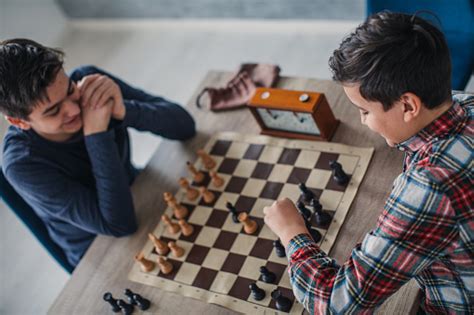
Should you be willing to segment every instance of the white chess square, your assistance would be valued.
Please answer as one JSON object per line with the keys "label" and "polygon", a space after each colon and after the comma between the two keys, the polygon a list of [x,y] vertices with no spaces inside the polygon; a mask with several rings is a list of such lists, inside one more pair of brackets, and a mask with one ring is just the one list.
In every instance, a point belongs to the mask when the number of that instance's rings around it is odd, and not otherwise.
{"label": "white chess square", "polygon": [[284,272],[282,276],[278,285],[285,288],[292,289],[292,287],[290,281],[288,271],[288,267]]}
{"label": "white chess square", "polygon": [[215,270],[220,270],[226,259],[228,255],[228,251],[226,251],[219,249],[215,248],[211,248],[202,264],[204,267]]}
{"label": "white chess square", "polygon": [[284,149],[280,147],[270,146],[266,145],[268,146],[265,146],[259,158],[259,162],[263,162],[267,163],[276,164],[283,150]]}
{"label": "white chess square", "polygon": [[287,181],[294,167],[291,165],[276,164],[273,168],[271,173],[268,179],[268,181],[284,183]]}
{"label": "white chess square", "polygon": [[228,216],[222,227],[222,230],[230,232],[239,233],[242,229],[242,224],[240,223],[235,223],[232,219],[232,215],[228,215]]}
{"label": "white chess square", "polygon": [[238,176],[248,178],[250,177],[257,164],[257,161],[251,160],[241,159],[243,160],[240,160],[234,172],[233,173],[234,176]]}
{"label": "white chess square", "polygon": [[239,272],[239,276],[240,276],[251,279],[258,279],[260,275],[260,266],[265,266],[266,264],[266,260],[250,256],[249,255],[246,259]]}
{"label": "white chess square", "polygon": [[264,224],[259,234],[259,238],[271,240],[273,240],[277,239],[277,237],[266,224]]}
{"label": "white chess square", "polygon": [[243,234],[239,234],[236,238],[230,250],[230,252],[231,252],[239,254],[246,256],[249,254],[253,247],[256,241],[257,237],[249,235]]}
{"label": "white chess square", "polygon": [[294,201],[298,200],[299,197],[301,193],[297,185],[293,184],[285,184],[282,189],[278,198],[278,199],[289,198],[289,199]]}
{"label": "white chess square", "polygon": [[226,157],[229,158],[242,159],[249,146],[249,144],[248,143],[240,142],[232,142],[232,143],[228,150],[226,154]]}
{"label": "white chess square", "polygon": [[200,269],[200,266],[188,263],[187,264],[186,262],[182,264],[175,277],[175,281],[190,285],[192,284]]}
{"label": "white chess square", "polygon": [[215,292],[225,294],[227,295],[231,289],[234,283],[237,278],[237,275],[226,272],[220,271],[216,276],[210,288],[210,292]]}
{"label": "white chess square", "polygon": [[273,204],[274,200],[267,199],[263,198],[258,198],[251,210],[250,213],[251,216],[262,218],[264,217],[263,210],[263,208],[267,206],[271,206]]}
{"label": "white chess square", "polygon": [[258,197],[262,191],[266,183],[266,181],[261,179],[249,178],[246,183],[241,193],[241,195],[253,197]]}
{"label": "white chess square", "polygon": [[218,209],[227,210],[226,203],[229,202],[234,205],[239,197],[239,194],[238,194],[226,192],[222,193],[216,203],[215,202],[214,208]]}
{"label": "white chess square", "polygon": [[324,190],[319,199],[319,201],[325,210],[336,210],[341,200],[344,193],[343,192],[326,189],[327,190]]}
{"label": "white chess square", "polygon": [[341,164],[343,169],[345,173],[349,174],[353,174],[355,168],[360,158],[357,156],[344,155],[340,155],[337,161]]}
{"label": "white chess square", "polygon": [[310,188],[324,189],[330,179],[332,172],[328,170],[316,169],[312,169],[314,170],[311,170],[310,174],[306,182],[306,186]]}
{"label": "white chess square", "polygon": [[[268,256],[268,261],[274,262],[277,263],[284,265],[286,265],[288,264],[288,260],[286,256],[284,257],[278,257],[275,252],[275,250],[272,250],[272,251],[269,257]],[[273,238],[276,239],[276,238],[277,237]]]}
{"label": "white chess square", "polygon": [[203,206],[196,206],[196,207],[192,212],[188,220],[188,222],[193,224],[204,225],[207,221],[213,209],[209,207]]}
{"label": "white chess square", "polygon": [[216,228],[207,226],[203,226],[203,227],[196,240],[195,239],[195,244],[197,244],[203,246],[212,247],[220,233],[220,230]]}
{"label": "white chess square", "polygon": [[319,151],[302,150],[299,155],[298,158],[295,163],[295,166],[304,168],[313,169],[316,164],[318,159],[319,159],[320,153]]}

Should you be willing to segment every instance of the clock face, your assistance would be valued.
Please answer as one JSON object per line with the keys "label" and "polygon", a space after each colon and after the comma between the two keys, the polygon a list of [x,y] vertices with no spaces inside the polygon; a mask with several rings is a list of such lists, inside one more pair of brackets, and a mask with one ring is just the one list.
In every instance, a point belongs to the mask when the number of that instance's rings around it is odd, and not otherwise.
{"label": "clock face", "polygon": [[310,113],[306,113],[269,109],[257,108],[257,112],[263,121],[264,124],[267,128],[277,130],[293,132],[318,136],[320,135],[320,131]]}

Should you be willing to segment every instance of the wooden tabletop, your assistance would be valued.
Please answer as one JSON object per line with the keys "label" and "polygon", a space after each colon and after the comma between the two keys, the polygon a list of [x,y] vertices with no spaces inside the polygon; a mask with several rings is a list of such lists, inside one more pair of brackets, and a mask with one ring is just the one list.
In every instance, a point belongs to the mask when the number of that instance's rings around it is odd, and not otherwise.
{"label": "wooden tabletop", "polygon": [[[152,306],[147,312],[165,314],[194,314],[198,313],[215,314],[229,314],[234,312],[219,306],[184,297],[152,287],[129,281],[127,277],[134,261],[134,255],[142,249],[147,239],[147,234],[156,226],[161,214],[166,207],[162,197],[164,191],[178,191],[178,178],[187,175],[186,160],[196,160],[195,151],[204,146],[212,134],[219,131],[230,131],[258,134],[260,129],[248,109],[243,109],[221,113],[213,113],[206,109],[198,109],[195,105],[195,97],[204,86],[223,86],[231,77],[233,73],[212,71],[205,76],[187,105],[196,122],[198,133],[194,138],[185,142],[163,140],[144,171],[139,176],[131,187],[140,229],[130,237],[117,238],[105,236],[98,236],[85,255],[60,294],[49,310],[49,314],[104,314],[111,313],[109,305],[102,300],[103,294],[108,291],[114,295],[123,298],[123,289],[129,288],[152,300]],[[402,153],[387,146],[384,139],[361,124],[358,111],[346,97],[341,87],[332,81],[290,77],[282,77],[277,84],[279,88],[324,92],[335,116],[342,121],[331,141],[349,145],[375,148],[375,152],[364,179],[332,249],[330,255],[341,264],[347,259],[355,245],[362,240],[365,234],[374,228],[378,217],[389,194],[394,179],[402,170]],[[380,314],[407,314],[416,312],[418,300],[418,288],[412,279],[376,311]]]}

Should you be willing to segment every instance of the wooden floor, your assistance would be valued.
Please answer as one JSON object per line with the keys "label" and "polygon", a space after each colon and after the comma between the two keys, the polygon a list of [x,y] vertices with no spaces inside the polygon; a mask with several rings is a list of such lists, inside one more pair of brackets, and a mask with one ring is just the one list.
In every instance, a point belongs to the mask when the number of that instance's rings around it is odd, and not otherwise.
{"label": "wooden floor", "polygon": [[[83,64],[95,64],[123,78],[132,84],[181,103],[186,103],[198,83],[210,69],[235,70],[241,62],[263,62],[280,64],[283,74],[316,78],[331,78],[327,63],[329,57],[344,35],[356,26],[358,22],[302,22],[286,21],[258,22],[220,21],[210,22],[188,21],[145,21],[138,24],[130,21],[108,22],[85,21],[69,23],[55,45],[64,49],[67,55],[66,66],[68,70]],[[1,244],[0,314],[39,314],[44,313],[67,280],[67,276],[51,259],[5,206],[0,204]],[[137,165],[144,165],[159,144],[159,139],[148,135],[134,132],[132,136],[134,160]],[[6,124],[2,121],[0,128],[3,134]],[[474,84],[471,79],[471,91]]]}

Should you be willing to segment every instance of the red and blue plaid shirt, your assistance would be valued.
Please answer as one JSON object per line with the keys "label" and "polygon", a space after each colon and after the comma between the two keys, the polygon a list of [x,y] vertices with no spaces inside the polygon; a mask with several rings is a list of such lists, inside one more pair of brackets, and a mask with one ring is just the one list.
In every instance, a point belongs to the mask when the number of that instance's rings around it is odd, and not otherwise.
{"label": "red and blue plaid shirt", "polygon": [[473,133],[474,96],[455,95],[452,107],[416,135],[397,146],[406,152],[403,173],[396,178],[391,194],[386,202],[375,229],[365,236],[364,240],[353,249],[350,258],[341,266],[320,249],[306,234],[301,234],[292,239],[287,249],[289,260],[289,273],[295,296],[311,314],[373,313],[374,309],[411,279],[415,278],[424,294],[423,307],[426,312],[432,314],[474,314],[474,236]]}

